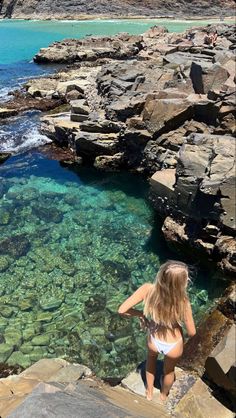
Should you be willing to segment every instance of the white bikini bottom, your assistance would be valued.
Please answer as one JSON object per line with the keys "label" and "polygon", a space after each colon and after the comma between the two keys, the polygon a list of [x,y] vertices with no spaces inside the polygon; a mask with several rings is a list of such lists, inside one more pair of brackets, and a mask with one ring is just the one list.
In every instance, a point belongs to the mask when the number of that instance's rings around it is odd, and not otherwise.
{"label": "white bikini bottom", "polygon": [[151,339],[156,348],[159,353],[166,355],[181,341],[182,341],[182,338],[173,343],[169,343],[162,341],[161,341],[157,339],[151,335]]}

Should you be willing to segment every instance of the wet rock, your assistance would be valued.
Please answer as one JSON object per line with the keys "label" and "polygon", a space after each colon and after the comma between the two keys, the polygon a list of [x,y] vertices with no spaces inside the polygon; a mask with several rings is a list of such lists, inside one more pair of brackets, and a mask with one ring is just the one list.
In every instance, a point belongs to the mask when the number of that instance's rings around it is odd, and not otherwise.
{"label": "wet rock", "polygon": [[7,360],[10,356],[13,351],[14,347],[8,344],[0,344],[0,363],[8,362],[7,361]]}
{"label": "wet rock", "polygon": [[40,305],[43,310],[53,310],[61,306],[62,303],[64,299],[63,297],[59,295],[57,298],[57,296],[53,297],[49,298],[51,297],[46,296],[40,299]]}
{"label": "wet rock", "polygon": [[114,133],[103,133],[85,132],[81,131],[73,135],[72,143],[73,143],[76,150],[77,154],[89,159],[93,159],[99,155],[113,155],[117,153],[119,140],[118,139],[118,135]]}
{"label": "wet rock", "polygon": [[221,235],[217,240],[215,244],[215,249],[216,257],[221,260],[219,264],[222,270],[225,271],[229,272],[233,274],[236,272],[236,242],[235,237]]}
{"label": "wet rock", "polygon": [[10,261],[8,257],[6,256],[4,256],[0,255],[0,271],[1,273],[7,270],[10,264]]}
{"label": "wet rock", "polygon": [[10,159],[11,154],[10,153],[0,152],[0,164],[4,163],[9,157]]}
{"label": "wet rock", "polygon": [[98,169],[100,169],[104,171],[110,171],[108,172],[116,171],[120,170],[124,162],[124,154],[122,153],[118,153],[111,156],[104,155],[97,156],[95,159],[94,166]]}
{"label": "wet rock", "polygon": [[6,318],[10,318],[13,314],[14,313],[14,309],[13,308],[9,306],[3,306],[5,305],[1,306],[1,310],[0,314],[4,317]]}
{"label": "wet rock", "polygon": [[28,355],[23,354],[21,351],[14,351],[8,359],[7,361],[10,366],[15,366],[17,365],[21,367],[26,368],[30,366],[31,365],[31,361]]}
{"label": "wet rock", "polygon": [[22,235],[17,235],[6,238],[0,240],[0,254],[8,254],[14,257],[14,258],[18,258],[27,254],[30,249],[30,243],[28,239],[25,235],[21,234]]}
{"label": "wet rock", "polygon": [[47,346],[49,344],[50,340],[50,339],[49,335],[45,334],[41,334],[43,335],[36,336],[33,338],[31,342],[33,346]]}
{"label": "wet rock", "polygon": [[49,207],[37,206],[33,206],[33,213],[40,219],[48,223],[51,222],[58,223],[62,222],[63,218],[63,214],[60,210],[55,207]]}

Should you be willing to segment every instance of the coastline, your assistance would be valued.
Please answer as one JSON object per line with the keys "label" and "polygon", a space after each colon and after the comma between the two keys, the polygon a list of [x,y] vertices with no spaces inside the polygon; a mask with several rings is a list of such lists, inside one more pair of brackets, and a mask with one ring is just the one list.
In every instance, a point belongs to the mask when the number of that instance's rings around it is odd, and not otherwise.
{"label": "coastline", "polygon": [[221,21],[220,16],[191,16],[187,15],[186,17],[181,18],[177,18],[171,15],[161,16],[156,15],[152,16],[148,16],[142,15],[136,16],[132,15],[128,16],[127,15],[123,16],[111,15],[79,15],[77,16],[69,16],[55,17],[57,18],[51,17],[47,17],[43,16],[42,19],[40,16],[34,17],[33,16],[29,17],[23,16],[7,18],[0,16],[0,21],[8,21],[12,20],[14,21],[18,20],[27,21],[49,21],[53,22],[64,21],[69,21],[73,22],[82,21],[91,21],[102,20],[106,21],[111,20],[136,20],[134,21],[141,20],[150,21],[159,20],[163,21],[168,20],[172,20],[176,22],[181,22],[204,21],[208,21],[209,23],[213,22],[228,23],[228,21],[232,21],[232,24],[235,23],[235,16],[224,16],[224,20]]}

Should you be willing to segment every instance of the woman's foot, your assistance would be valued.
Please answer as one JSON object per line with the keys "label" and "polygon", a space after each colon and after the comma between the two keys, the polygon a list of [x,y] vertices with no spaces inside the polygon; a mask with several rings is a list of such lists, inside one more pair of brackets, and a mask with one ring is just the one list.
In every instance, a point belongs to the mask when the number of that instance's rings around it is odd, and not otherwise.
{"label": "woman's foot", "polygon": [[160,377],[160,399],[163,403],[164,402],[166,401],[169,394],[169,391],[168,394],[164,394],[162,391],[163,385],[163,381],[164,377],[162,374]]}
{"label": "woman's foot", "polygon": [[153,397],[153,390],[149,391],[151,390],[146,389],[146,399],[149,401],[151,401]]}

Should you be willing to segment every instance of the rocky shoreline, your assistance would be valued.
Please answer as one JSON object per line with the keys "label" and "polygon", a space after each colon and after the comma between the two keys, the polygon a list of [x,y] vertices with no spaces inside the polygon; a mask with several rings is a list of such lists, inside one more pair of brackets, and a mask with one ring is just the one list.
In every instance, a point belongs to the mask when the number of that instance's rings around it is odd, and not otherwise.
{"label": "rocky shoreline", "polygon": [[[231,274],[236,273],[235,212],[235,56],[236,39],[231,25],[212,25],[204,28],[194,28],[182,34],[169,33],[164,28],[154,27],[143,35],[137,36],[122,34],[111,37],[87,37],[83,39],[57,42],[39,51],[34,58],[36,63],[71,64],[53,76],[28,81],[24,92],[16,93],[13,99],[0,108],[0,117],[5,118],[27,108],[46,110],[55,108],[54,113],[42,117],[41,131],[52,139],[57,145],[65,147],[72,151],[72,160],[78,163],[86,162],[102,170],[114,170],[125,169],[139,172],[151,179],[150,200],[163,219],[163,232],[167,242],[176,250],[192,256],[214,262],[223,272]],[[215,46],[209,45],[211,33],[217,29],[218,37]]]}
{"label": "rocky shoreline", "polygon": [[207,2],[207,7],[203,0],[193,1],[182,0],[173,2],[169,0],[147,0],[139,1],[137,6],[137,0],[123,0],[118,3],[114,0],[107,0],[103,1],[95,0],[91,2],[82,1],[78,2],[73,0],[68,3],[66,0],[54,1],[27,0],[23,2],[18,0],[2,0],[0,3],[0,15],[4,18],[27,19],[39,19],[43,20],[52,19],[71,19],[75,20],[82,19],[101,18],[144,17],[178,17],[182,18],[183,16],[195,18],[197,16],[233,16],[235,9],[234,1],[230,0],[212,0]]}

